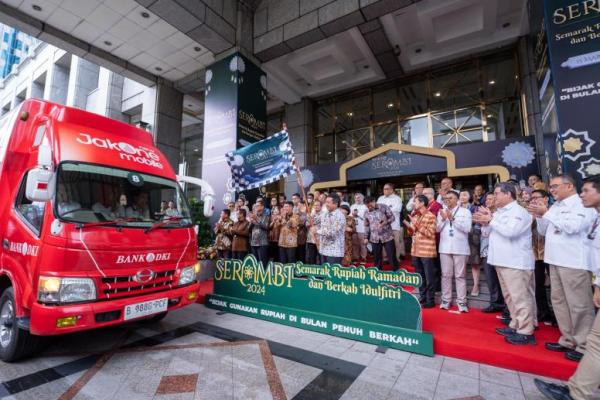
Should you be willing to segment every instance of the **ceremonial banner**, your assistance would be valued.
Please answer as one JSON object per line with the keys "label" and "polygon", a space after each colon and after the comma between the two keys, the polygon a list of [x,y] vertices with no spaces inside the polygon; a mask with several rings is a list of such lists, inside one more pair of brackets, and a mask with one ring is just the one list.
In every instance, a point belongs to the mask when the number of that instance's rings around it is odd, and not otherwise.
{"label": "ceremonial banner", "polygon": [[395,272],[379,270],[373,267],[344,267],[336,264],[308,265],[300,263],[284,264],[271,262],[265,267],[251,255],[242,260],[218,260],[214,277],[214,294],[208,296],[206,303],[208,307],[305,329],[411,352],[433,356],[433,334],[422,331],[422,317],[421,308],[417,298],[403,288],[415,288],[421,285],[421,276],[402,269]]}
{"label": "ceremonial banner", "polygon": [[281,132],[262,140],[226,154],[226,159],[231,169],[231,173],[233,181],[232,186],[235,191],[239,191],[256,188],[276,181],[287,176],[293,172],[294,168],[294,155],[288,135],[286,131]]}

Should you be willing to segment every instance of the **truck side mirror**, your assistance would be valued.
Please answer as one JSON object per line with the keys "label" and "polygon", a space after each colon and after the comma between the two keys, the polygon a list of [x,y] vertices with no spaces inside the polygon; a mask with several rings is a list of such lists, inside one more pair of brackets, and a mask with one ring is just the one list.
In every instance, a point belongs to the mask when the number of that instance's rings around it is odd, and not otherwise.
{"label": "truck side mirror", "polygon": [[46,145],[40,145],[38,148],[38,166],[28,172],[25,197],[31,201],[35,201],[44,202],[50,200],[55,192],[55,185],[54,172],[52,171],[53,163],[52,151],[50,147]]}
{"label": "truck side mirror", "polygon": [[26,184],[26,198],[30,200],[30,201],[43,202],[50,200],[55,192],[55,185],[54,172],[44,168],[37,167],[29,171]]}
{"label": "truck side mirror", "polygon": [[204,205],[203,212],[205,217],[210,217],[213,215],[214,211],[214,207],[215,199],[213,195],[207,194],[204,199]]}

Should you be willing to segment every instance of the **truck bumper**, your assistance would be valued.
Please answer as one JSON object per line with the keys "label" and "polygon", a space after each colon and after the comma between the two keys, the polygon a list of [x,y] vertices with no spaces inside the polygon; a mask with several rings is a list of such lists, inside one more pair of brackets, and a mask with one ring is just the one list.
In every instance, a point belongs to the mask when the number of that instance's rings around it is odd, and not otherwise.
{"label": "truck bumper", "polygon": [[[57,335],[117,325],[145,318],[150,318],[154,315],[141,317],[136,319],[124,320],[124,310],[126,306],[153,300],[169,298],[167,311],[171,311],[197,302],[199,291],[199,282],[190,285],[172,290],[128,298],[103,301],[92,303],[52,306],[34,303],[31,309],[30,320],[30,332],[35,335],[44,336]],[[76,322],[73,326],[57,327],[57,320],[69,317],[75,317]]]}

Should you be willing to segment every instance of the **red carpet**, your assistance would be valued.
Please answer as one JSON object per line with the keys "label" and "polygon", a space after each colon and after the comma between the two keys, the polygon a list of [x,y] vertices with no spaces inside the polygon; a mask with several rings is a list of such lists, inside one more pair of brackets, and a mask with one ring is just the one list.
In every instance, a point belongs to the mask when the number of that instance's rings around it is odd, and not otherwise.
{"label": "red carpet", "polygon": [[[514,370],[566,380],[574,373],[577,364],[566,359],[563,353],[552,352],[544,349],[544,343],[549,341],[556,342],[559,336],[559,332],[557,328],[547,326],[542,324],[535,334],[537,342],[537,346],[517,346],[508,344],[501,335],[495,333],[495,328],[503,326],[496,317],[499,314],[486,314],[477,309],[472,309],[468,314],[459,314],[455,312],[444,311],[437,308],[423,310],[423,330],[433,333],[435,354],[442,355]],[[204,304],[207,294],[213,293],[213,280],[201,282],[199,302]]]}

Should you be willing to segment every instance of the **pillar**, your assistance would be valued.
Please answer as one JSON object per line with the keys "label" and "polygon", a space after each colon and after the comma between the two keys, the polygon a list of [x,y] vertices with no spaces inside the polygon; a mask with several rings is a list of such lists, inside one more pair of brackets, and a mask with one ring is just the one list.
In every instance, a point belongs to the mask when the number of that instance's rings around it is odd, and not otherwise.
{"label": "pillar", "polygon": [[183,93],[162,82],[155,86],[155,101],[153,110],[143,110],[143,120],[148,122],[147,115],[147,111],[151,112],[152,130],[154,137],[155,143],[159,149],[166,157],[175,171],[177,172],[180,160],[180,145],[182,129],[183,97]]}
{"label": "pillar", "polygon": [[[313,114],[313,102],[307,98],[303,98],[300,102],[293,104],[285,105],[285,121],[287,125],[289,135],[296,157],[296,159],[301,170],[306,166],[313,163],[313,150],[314,144],[313,125],[314,121]],[[285,184],[285,193],[287,198],[290,198],[293,193],[300,192],[300,188],[298,184],[296,175],[292,175],[287,178]]]}

